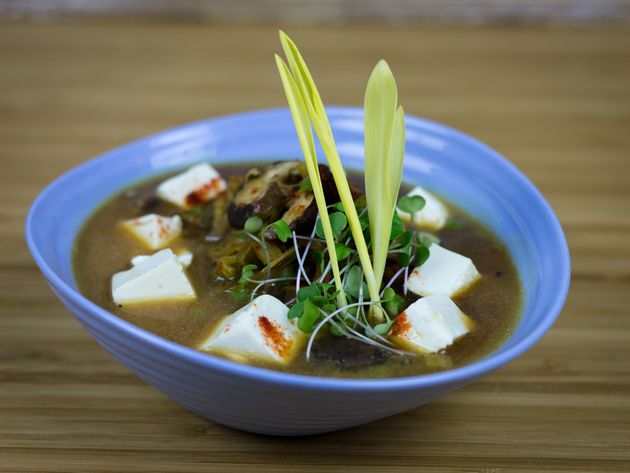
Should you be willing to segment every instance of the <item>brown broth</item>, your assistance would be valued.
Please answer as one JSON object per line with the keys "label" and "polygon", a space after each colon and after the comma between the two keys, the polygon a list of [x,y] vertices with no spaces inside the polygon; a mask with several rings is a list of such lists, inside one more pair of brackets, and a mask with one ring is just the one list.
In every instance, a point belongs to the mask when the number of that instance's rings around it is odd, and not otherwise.
{"label": "brown broth", "polygon": [[[231,284],[214,282],[210,273],[207,255],[209,244],[202,239],[183,236],[170,246],[174,251],[183,246],[193,253],[193,261],[187,272],[198,296],[194,302],[166,302],[120,307],[111,300],[111,276],[130,267],[130,259],[136,255],[151,253],[119,227],[118,222],[143,214],[134,203],[142,195],[148,195],[166,175],[139,184],[117,194],[106,202],[87,220],[77,238],[74,250],[74,270],[79,289],[85,296],[107,310],[136,325],[172,341],[194,348],[207,337],[220,319],[243,306],[245,302],[235,300],[225,293]],[[272,369],[319,376],[363,378],[398,377],[439,371],[464,365],[481,358],[494,350],[509,337],[517,323],[521,307],[521,286],[516,269],[505,247],[487,230],[459,209],[447,203],[452,217],[459,223],[459,228],[443,230],[437,233],[444,247],[470,257],[483,277],[466,293],[454,299],[460,309],[476,322],[475,329],[446,349],[444,354],[409,357],[394,356],[382,363],[367,368],[345,369],[329,361],[313,360],[307,362],[304,355],[299,355],[285,368],[261,364]],[[155,202],[150,212],[166,215],[174,214],[178,209],[164,202]],[[220,167],[223,176],[247,172],[248,165]]]}

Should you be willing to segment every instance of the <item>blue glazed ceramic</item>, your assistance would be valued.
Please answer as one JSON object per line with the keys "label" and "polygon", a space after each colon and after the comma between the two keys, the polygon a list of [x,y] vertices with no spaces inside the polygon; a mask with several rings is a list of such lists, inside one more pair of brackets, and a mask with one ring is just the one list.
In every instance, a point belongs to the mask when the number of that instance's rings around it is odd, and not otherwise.
{"label": "blue glazed ceramic", "polygon": [[[93,337],[132,372],[193,412],[219,423],[252,432],[279,435],[314,434],[352,427],[417,407],[462,386],[518,357],[536,343],[553,324],[563,305],[568,289],[570,272],[569,253],[561,227],[548,204],[534,186],[517,169],[489,147],[450,128],[416,117],[408,117],[404,176],[407,182],[420,184],[444,196],[484,223],[510,248],[525,289],[523,316],[515,333],[495,353],[464,367],[435,374],[380,380],[356,380],[310,377],[271,371],[232,362],[175,344],[126,322],[89,301],[78,292],[71,264],[72,245],[83,222],[102,201],[121,189],[147,177],[206,160],[215,163],[274,159],[302,156],[288,109],[275,109],[211,119],[166,131],[115,149],[68,172],[46,188],[32,206],[26,224],[26,237],[31,253],[54,292]],[[327,110],[346,167],[361,169],[363,158],[363,118],[361,109],[336,107]]]}

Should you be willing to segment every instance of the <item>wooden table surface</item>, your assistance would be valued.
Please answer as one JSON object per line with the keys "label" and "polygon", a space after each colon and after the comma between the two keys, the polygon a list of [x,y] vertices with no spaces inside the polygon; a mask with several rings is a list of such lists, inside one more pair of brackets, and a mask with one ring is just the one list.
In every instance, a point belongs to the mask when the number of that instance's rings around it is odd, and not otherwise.
{"label": "wooden table surface", "polygon": [[309,438],[279,439],[246,434],[218,426],[186,411],[126,371],[94,342],[51,293],[27,252],[23,239],[23,219],[31,202],[44,185],[63,172],[97,154],[151,132],[214,115],[285,105],[272,56],[279,48],[275,27],[228,27],[197,24],[86,22],[62,23],[0,23],[0,391],[0,471],[9,472],[368,471],[553,472],[630,471],[630,32],[629,28],[417,27],[288,28],[307,56],[327,103],[360,104],[368,72],[379,57],[386,57],[398,78],[401,101],[408,112],[443,122],[482,139],[508,157],[538,185],[558,214],[570,243],[573,266],[572,288],[565,308],[556,325],[537,346],[510,365],[430,405],[353,430]]}

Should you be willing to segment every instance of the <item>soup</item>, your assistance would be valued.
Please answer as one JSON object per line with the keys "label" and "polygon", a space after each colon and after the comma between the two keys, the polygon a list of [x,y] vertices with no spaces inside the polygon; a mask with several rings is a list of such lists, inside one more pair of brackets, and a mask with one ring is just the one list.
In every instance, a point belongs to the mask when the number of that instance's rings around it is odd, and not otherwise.
{"label": "soup", "polygon": [[[506,248],[472,218],[420,186],[401,186],[405,143],[405,115],[398,102],[396,85],[389,66],[381,59],[373,70],[366,89],[364,113],[365,170],[348,181],[321,98],[296,45],[282,32],[281,41],[289,63],[275,56],[304,159],[218,168],[203,162],[173,176],[158,178],[132,187],[109,200],[88,221],[77,239],[74,258],[76,278],[83,294],[120,317],[172,341],[239,362],[308,375],[363,378],[408,376],[454,368],[476,360],[497,347],[511,333],[518,317],[521,300],[519,278]],[[313,131],[317,136],[331,168],[318,163]]]}
{"label": "soup", "polygon": [[[267,239],[268,252],[276,254],[290,253],[289,257],[272,268],[269,279],[289,278],[261,286],[252,298],[252,292],[258,283],[241,284],[244,266],[255,264],[251,279],[257,281],[268,276],[263,272],[265,256],[256,242],[243,233],[242,227],[251,216],[228,210],[239,191],[253,192],[244,188],[246,182],[263,185],[259,176],[273,169],[274,165],[263,163],[217,167],[218,174],[226,181],[226,188],[218,197],[185,209],[157,196],[157,188],[170,176],[160,176],[126,189],[105,202],[88,220],[77,238],[74,255],[75,276],[82,293],[97,304],[120,317],[162,337],[199,350],[226,319],[263,293],[271,295],[289,307],[296,304],[295,278],[297,265],[292,237],[283,243],[272,231],[273,226],[256,230],[255,235]],[[436,256],[438,247],[470,259],[481,276],[471,284],[450,297],[458,309],[472,321],[472,329],[440,350],[417,349],[404,343],[384,344],[375,334],[371,337],[378,345],[345,336],[330,326],[323,326],[312,342],[308,360],[306,356],[307,340],[313,331],[298,334],[304,339],[287,362],[265,359],[240,351],[236,353],[223,349],[207,349],[209,353],[272,369],[319,376],[366,378],[407,376],[438,371],[464,365],[482,357],[498,347],[511,333],[518,319],[521,302],[521,290],[518,275],[505,247],[488,231],[463,212],[437,196],[430,196],[438,201],[448,217],[438,228],[430,221],[409,221],[405,226],[432,251],[420,269]],[[132,258],[161,251],[148,249],[147,242],[128,229],[124,223],[151,214],[165,217],[180,216],[182,222],[181,235],[161,246],[192,260],[183,272],[194,290],[195,298],[178,297],[117,304],[112,297],[112,275],[130,270]],[[316,215],[311,215],[297,231],[295,243],[301,255],[310,244],[304,265],[311,276],[320,276],[313,253],[325,251],[324,243],[313,230]],[[395,312],[405,313],[409,306],[422,299],[410,290],[413,284],[405,284],[405,270],[389,286],[402,298]],[[289,204],[280,198],[256,213],[266,226],[280,218]],[[275,166],[295,167],[295,177],[285,177],[293,192],[307,181],[303,163],[288,161]],[[389,256],[382,287],[403,268],[393,252]],[[387,332],[378,336],[390,340],[406,324],[396,322],[401,316],[391,312],[392,323]],[[361,201],[363,176],[349,173],[356,202]],[[412,277],[415,263],[410,262],[406,280]],[[401,194],[409,193],[413,186],[403,185]],[[322,281],[332,282],[331,271]],[[356,261],[355,254],[343,261]]]}

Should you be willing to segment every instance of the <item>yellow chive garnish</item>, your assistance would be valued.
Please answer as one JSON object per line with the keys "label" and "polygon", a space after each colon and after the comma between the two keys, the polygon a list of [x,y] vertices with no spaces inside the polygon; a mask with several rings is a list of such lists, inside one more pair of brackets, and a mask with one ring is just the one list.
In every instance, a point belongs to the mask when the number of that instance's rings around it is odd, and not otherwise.
{"label": "yellow chive garnish", "polygon": [[365,143],[366,149],[365,182],[372,243],[372,258],[370,256],[350,189],[335,142],[331,127],[318,91],[307,67],[295,43],[284,33],[280,31],[280,40],[288,61],[288,65],[276,54],[276,61],[303,152],[324,232],[336,287],[342,296],[340,302],[345,302],[334,238],[318,168],[312,129],[314,129],[327,159],[345,212],[372,301],[380,301],[379,293],[387,256],[393,214],[401,180],[404,149],[404,114],[401,107],[397,108],[397,94],[395,82],[391,72],[385,61],[380,61],[372,72],[365,95]]}

